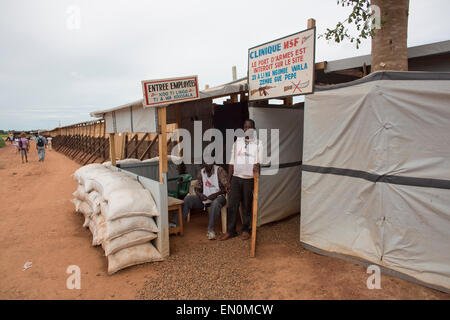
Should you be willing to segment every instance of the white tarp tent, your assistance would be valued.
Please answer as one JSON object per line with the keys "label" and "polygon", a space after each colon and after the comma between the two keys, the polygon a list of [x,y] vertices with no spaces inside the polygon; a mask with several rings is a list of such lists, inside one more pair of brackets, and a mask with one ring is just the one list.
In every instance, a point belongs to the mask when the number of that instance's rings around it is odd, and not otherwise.
{"label": "white tarp tent", "polygon": [[334,86],[306,97],[305,107],[300,240],[307,248],[328,254],[345,256],[378,265],[403,277],[445,291],[450,292],[450,73],[380,72],[352,83]]}
{"label": "white tarp tent", "polygon": [[[283,219],[291,215],[299,212],[301,191],[300,187],[301,181],[301,167],[303,135],[303,105],[298,106],[259,106],[249,107],[249,117],[255,121],[257,129],[267,129],[268,134],[267,139],[263,139],[263,147],[267,154],[271,160],[271,166],[263,166],[259,181],[258,212],[258,226]],[[271,129],[279,130],[279,141],[277,145],[271,146],[272,135],[271,134]],[[276,154],[278,151],[278,160],[270,154],[272,149]],[[273,170],[278,166],[278,170]]]}

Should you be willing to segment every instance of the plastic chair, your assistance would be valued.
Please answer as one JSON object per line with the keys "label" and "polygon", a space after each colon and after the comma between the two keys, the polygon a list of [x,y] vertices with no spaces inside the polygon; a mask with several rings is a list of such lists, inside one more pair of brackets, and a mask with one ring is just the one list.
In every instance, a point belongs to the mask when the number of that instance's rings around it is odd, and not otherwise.
{"label": "plastic chair", "polygon": [[[228,195],[226,195],[226,201],[227,201],[226,205],[222,207],[221,212],[221,225],[222,233],[226,233],[227,227],[227,217],[228,199]],[[194,189],[196,184],[197,180],[192,180],[190,184],[189,191],[188,195],[194,195],[196,194]],[[240,218],[241,218],[241,222],[243,221],[242,214],[242,203],[239,208]],[[187,216],[187,222],[190,222],[190,211]],[[209,210],[210,206],[206,206],[206,211],[209,215]]]}
{"label": "plastic chair", "polygon": [[191,185],[192,176],[189,174],[184,174],[168,179],[168,182],[173,181],[177,181],[176,188],[176,190],[169,190],[168,193],[169,196],[175,198],[183,200],[182,199],[189,193],[190,183]]}

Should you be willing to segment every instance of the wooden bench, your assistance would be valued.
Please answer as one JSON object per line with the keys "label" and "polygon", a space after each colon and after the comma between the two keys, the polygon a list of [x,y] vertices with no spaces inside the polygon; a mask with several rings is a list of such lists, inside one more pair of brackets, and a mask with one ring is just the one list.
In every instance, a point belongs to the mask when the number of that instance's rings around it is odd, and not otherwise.
{"label": "wooden bench", "polygon": [[182,206],[184,202],[185,201],[176,198],[170,197],[168,197],[168,212],[175,211],[179,212],[178,213],[178,225],[177,227],[169,228],[169,235],[175,234],[179,234],[183,237],[183,227]]}

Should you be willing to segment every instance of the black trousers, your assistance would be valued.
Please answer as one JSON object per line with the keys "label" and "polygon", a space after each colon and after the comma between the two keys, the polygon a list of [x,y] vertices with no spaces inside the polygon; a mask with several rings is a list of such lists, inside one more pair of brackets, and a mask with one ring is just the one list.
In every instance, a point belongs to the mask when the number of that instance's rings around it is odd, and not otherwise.
{"label": "black trousers", "polygon": [[239,213],[239,208],[241,201],[243,206],[242,219],[242,232],[250,232],[250,227],[252,215],[252,206],[254,183],[254,179],[244,179],[237,177],[233,176],[231,182],[228,205],[227,218],[227,233],[232,236],[237,236],[236,227],[237,220]]}

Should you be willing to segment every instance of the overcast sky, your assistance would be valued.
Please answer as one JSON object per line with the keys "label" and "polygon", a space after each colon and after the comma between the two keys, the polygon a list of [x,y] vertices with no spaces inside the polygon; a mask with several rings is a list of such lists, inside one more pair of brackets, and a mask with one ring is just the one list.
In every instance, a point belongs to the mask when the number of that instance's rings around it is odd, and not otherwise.
{"label": "overcast sky", "polygon": [[[232,81],[232,66],[236,65],[239,78],[247,75],[247,50],[251,47],[306,29],[307,18],[316,18],[318,35],[347,17],[349,10],[337,6],[335,0],[308,1],[304,0],[250,1],[237,0],[219,1],[173,1],[70,0],[0,0],[0,129],[51,129],[57,127],[60,121],[63,126],[78,122],[93,119],[88,115],[90,111],[118,106],[142,98],[140,81],[145,80],[198,74],[201,90],[208,83],[211,87]],[[410,0],[410,10],[408,36],[408,47],[450,39],[450,0]],[[319,38],[316,48],[316,61],[333,60],[370,53],[370,41],[366,41],[358,51],[349,43],[337,44]],[[79,9],[80,21],[75,20]]]}

